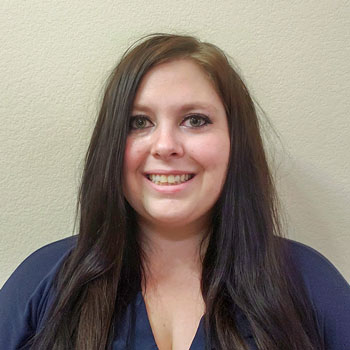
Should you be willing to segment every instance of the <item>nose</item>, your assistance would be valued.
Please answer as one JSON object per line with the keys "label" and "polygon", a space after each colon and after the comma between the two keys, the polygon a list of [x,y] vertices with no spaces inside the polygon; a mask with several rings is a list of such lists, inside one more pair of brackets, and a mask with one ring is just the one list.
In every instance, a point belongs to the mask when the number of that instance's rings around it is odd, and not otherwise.
{"label": "nose", "polygon": [[155,131],[152,142],[151,153],[154,157],[159,158],[167,159],[172,158],[178,158],[183,156],[184,152],[183,141],[182,143],[181,137],[178,133],[177,130],[170,127],[163,127]]}

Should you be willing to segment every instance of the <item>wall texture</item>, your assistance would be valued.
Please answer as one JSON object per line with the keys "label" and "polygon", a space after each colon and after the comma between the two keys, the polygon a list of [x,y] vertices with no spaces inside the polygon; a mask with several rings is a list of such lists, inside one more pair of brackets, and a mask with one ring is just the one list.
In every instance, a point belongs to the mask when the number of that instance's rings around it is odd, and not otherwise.
{"label": "wall texture", "polygon": [[268,132],[268,148],[273,159],[279,191],[286,214],[289,236],[312,246],[329,258],[349,281],[350,277],[350,214],[350,124],[349,120],[350,56],[350,2],[334,0],[286,1],[278,0],[256,1],[222,1],[186,0],[171,1],[69,0],[54,1],[34,0],[2,0],[0,7],[0,167],[1,171],[0,184],[0,287],[20,262],[34,250],[47,243],[68,236],[72,233],[77,189],[82,167],[82,162],[97,112],[103,85],[108,74],[126,47],[142,35],[152,32],[172,32],[192,34],[218,45],[234,58],[253,93],[277,131],[279,138]]}

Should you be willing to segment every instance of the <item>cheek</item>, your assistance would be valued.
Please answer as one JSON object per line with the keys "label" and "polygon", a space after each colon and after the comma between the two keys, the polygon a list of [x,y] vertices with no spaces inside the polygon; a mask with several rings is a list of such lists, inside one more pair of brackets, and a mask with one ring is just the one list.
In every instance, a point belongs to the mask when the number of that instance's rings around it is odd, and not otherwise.
{"label": "cheek", "polygon": [[125,150],[124,159],[124,165],[123,170],[124,176],[128,176],[132,175],[132,172],[136,170],[140,165],[142,162],[145,147],[136,141],[131,139],[127,141]]}
{"label": "cheek", "polygon": [[224,135],[217,135],[210,137],[203,138],[201,141],[196,143],[196,145],[192,145],[191,150],[192,157],[196,159],[202,166],[205,170],[209,171],[218,175],[221,173],[225,175],[229,159],[230,145],[229,139],[227,135],[223,134]]}
{"label": "cheek", "polygon": [[137,178],[138,170],[143,162],[145,152],[143,147],[140,146],[139,143],[132,140],[127,140],[124,156],[123,173],[123,191],[124,195],[128,201],[132,206],[135,198],[139,192],[138,186],[139,182]]}

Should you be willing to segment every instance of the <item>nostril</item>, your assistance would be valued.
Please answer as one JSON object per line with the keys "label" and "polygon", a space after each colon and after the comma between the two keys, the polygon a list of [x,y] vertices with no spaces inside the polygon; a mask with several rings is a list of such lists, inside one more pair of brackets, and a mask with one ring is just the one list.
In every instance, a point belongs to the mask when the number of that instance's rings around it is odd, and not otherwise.
{"label": "nostril", "polygon": [[167,134],[156,140],[154,140],[153,146],[150,153],[156,157],[166,158],[171,157],[178,157],[182,155],[184,151],[183,152],[183,147],[181,143],[177,138],[174,138],[174,135],[169,135]]}

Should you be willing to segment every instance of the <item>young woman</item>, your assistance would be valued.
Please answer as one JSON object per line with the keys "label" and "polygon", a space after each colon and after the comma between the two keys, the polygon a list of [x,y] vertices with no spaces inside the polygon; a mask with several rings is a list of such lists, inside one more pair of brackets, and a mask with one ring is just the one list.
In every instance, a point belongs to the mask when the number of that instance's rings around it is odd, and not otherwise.
{"label": "young woman", "polygon": [[78,235],[49,245],[32,254],[14,273],[2,289],[0,300],[0,349],[76,349],[81,350],[124,349],[197,350],[201,349],[318,350],[350,350],[350,287],[333,266],[323,257],[312,249],[281,237],[274,187],[264,151],[254,104],[244,84],[222,51],[215,46],[188,36],[159,34],[146,37],[126,52],[111,76],[87,154],[79,197],[80,222]]}

